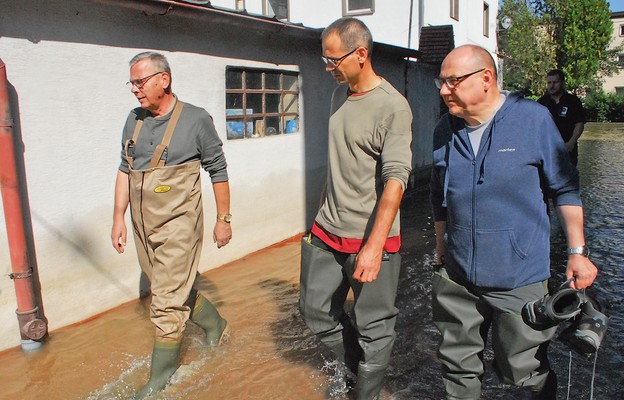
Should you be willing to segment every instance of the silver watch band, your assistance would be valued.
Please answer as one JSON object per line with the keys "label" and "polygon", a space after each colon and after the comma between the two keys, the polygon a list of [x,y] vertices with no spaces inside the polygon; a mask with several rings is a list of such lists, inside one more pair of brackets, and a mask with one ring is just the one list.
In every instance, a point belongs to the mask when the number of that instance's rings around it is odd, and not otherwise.
{"label": "silver watch band", "polygon": [[587,257],[589,257],[590,252],[588,247],[584,245],[584,246],[575,247],[571,248],[568,248],[567,253],[567,255],[581,255]]}

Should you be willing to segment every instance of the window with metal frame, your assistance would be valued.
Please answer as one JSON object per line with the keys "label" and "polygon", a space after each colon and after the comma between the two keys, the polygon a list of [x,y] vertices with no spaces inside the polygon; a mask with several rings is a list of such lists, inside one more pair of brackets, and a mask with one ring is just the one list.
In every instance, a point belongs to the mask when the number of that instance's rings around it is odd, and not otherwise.
{"label": "window with metal frame", "polygon": [[291,71],[235,67],[226,67],[226,114],[227,140],[251,138],[259,138],[269,136],[299,132],[299,72]]}
{"label": "window with metal frame", "polygon": [[366,15],[374,13],[374,0],[343,0],[343,16]]}
{"label": "window with metal frame", "polygon": [[263,14],[270,17],[274,17],[280,20],[289,20],[289,0],[263,0]]}
{"label": "window with metal frame", "polygon": [[459,0],[450,0],[450,18],[457,20],[459,20]]}
{"label": "window with metal frame", "polygon": [[624,36],[624,24],[621,24],[619,27],[619,36]]}
{"label": "window with metal frame", "polygon": [[489,4],[485,2],[483,4],[483,34],[485,37],[489,37],[489,24],[490,20],[489,15]]}

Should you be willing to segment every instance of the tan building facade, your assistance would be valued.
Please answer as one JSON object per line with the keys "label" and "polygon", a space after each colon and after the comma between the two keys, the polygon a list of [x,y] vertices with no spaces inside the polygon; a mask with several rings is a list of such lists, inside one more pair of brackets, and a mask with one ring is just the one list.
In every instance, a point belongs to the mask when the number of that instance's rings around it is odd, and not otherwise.
{"label": "tan building facade", "polygon": [[[607,93],[616,93],[624,96],[624,49],[617,55],[618,59],[619,69],[617,73],[610,77],[604,77],[603,90]],[[611,13],[611,18],[613,26],[612,42],[611,40],[610,48],[614,48],[618,46],[622,46],[624,43],[624,11]]]}

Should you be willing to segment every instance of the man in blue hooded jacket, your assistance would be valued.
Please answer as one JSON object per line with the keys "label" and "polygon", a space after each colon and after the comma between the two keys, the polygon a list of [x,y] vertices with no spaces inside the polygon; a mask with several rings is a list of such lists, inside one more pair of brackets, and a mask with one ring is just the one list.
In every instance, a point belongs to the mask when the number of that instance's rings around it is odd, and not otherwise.
{"label": "man in blue hooded jacket", "polygon": [[549,367],[546,350],[556,328],[537,330],[526,325],[520,316],[522,307],[528,302],[543,297],[547,292],[547,280],[550,276],[549,244],[550,226],[546,198],[552,197],[568,243],[569,253],[566,276],[573,279],[571,286],[579,289],[592,285],[598,270],[587,257],[583,228],[583,212],[579,193],[578,172],[571,163],[560,135],[547,110],[536,103],[498,89],[495,63],[490,54],[480,46],[466,45],[454,49],[445,59],[436,82],[449,111],[435,127],[431,195],[435,220],[437,261],[440,266],[433,277],[433,319],[442,335],[438,355],[441,362],[447,399],[478,399],[481,394],[481,381],[484,373],[483,354],[488,332],[491,328],[496,371],[505,382],[529,388],[537,399],[556,399],[556,378]]}

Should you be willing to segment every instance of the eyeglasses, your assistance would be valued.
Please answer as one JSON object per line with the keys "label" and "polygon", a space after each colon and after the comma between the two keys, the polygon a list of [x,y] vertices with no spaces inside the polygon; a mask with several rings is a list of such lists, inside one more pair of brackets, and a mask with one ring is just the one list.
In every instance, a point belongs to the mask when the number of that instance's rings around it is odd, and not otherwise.
{"label": "eyeglasses", "polygon": [[356,51],[360,47],[356,47],[356,48],[344,55],[338,58],[337,58],[322,56],[321,57],[324,63],[335,68],[338,67],[341,62],[347,57]]}
{"label": "eyeglasses", "polygon": [[455,77],[451,76],[451,77],[444,78],[438,77],[433,79],[438,89],[442,89],[443,85],[446,84],[449,89],[454,89],[460,82],[469,77],[483,71],[487,68],[482,68],[478,70],[464,75]]}
{"label": "eyeglasses", "polygon": [[144,85],[153,77],[159,74],[164,72],[165,71],[160,71],[146,77],[126,82],[126,84],[128,88],[133,88],[131,87],[136,86],[139,90],[143,89]]}

